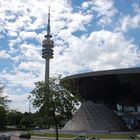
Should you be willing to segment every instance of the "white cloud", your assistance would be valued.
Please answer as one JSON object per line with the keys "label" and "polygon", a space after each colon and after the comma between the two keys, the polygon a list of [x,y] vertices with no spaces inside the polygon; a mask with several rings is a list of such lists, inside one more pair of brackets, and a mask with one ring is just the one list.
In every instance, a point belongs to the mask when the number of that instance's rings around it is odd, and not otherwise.
{"label": "white cloud", "polygon": [[[34,82],[42,80],[44,76],[44,68],[45,68],[43,63],[43,59],[41,58],[41,54],[38,48],[32,44],[22,44],[20,47],[20,52],[18,52],[16,56],[11,56],[14,55],[15,48],[11,48],[10,52],[11,52],[10,60],[14,60],[12,61],[17,63],[13,63],[12,68],[9,72],[7,71],[3,71],[3,74],[1,75],[0,76],[1,79],[5,79],[5,80],[10,82],[11,84],[21,86],[25,88],[32,88],[34,86]],[[41,46],[40,49],[41,51]],[[2,54],[3,56],[3,53]]]}
{"label": "white cloud", "polygon": [[9,22],[5,23],[7,24],[5,28],[7,30],[15,31],[19,31],[24,27],[25,27],[27,22],[26,19],[27,18],[24,18],[21,16],[17,18],[15,22]]}
{"label": "white cloud", "polygon": [[118,11],[117,10],[114,5],[114,1],[112,0],[92,0],[88,1],[85,1],[83,2],[81,7],[82,7],[81,11],[82,9],[87,10],[84,12],[88,13],[92,13],[93,15],[97,20],[97,22],[95,19],[95,21],[97,24],[102,26],[103,27],[107,25],[108,25],[113,22],[113,18]]}
{"label": "white cloud", "polygon": [[6,1],[1,2],[0,16],[1,22],[0,27],[9,31],[9,30],[12,31],[18,31],[23,28],[26,24],[26,22],[30,21],[30,18],[27,16],[26,16],[28,13],[28,8],[25,4],[20,2],[20,0],[16,1],[16,2],[8,0]]}
{"label": "white cloud", "polygon": [[17,37],[17,32],[13,31],[10,31],[9,29],[8,34],[10,37]]}
{"label": "white cloud", "polygon": [[103,26],[111,23],[112,21],[113,16],[117,13],[117,10],[114,6],[114,2],[111,0],[93,0],[93,6],[94,4],[93,9],[96,13],[97,11],[97,17],[99,17],[99,24]]}
{"label": "white cloud", "polygon": [[131,16],[128,14],[129,15],[124,15],[120,20],[121,28],[120,26],[121,31],[127,32],[130,28],[131,29],[140,28],[140,9],[139,5],[135,3],[134,5],[133,3],[133,10],[136,12],[135,15]]}
{"label": "white cloud", "polygon": [[133,3],[132,8],[133,6],[133,9],[135,12],[140,14],[140,7],[139,3]]}
{"label": "white cloud", "polygon": [[89,7],[89,2],[83,2],[82,4],[82,8],[86,9],[87,8]]}
{"label": "white cloud", "polygon": [[8,53],[4,50],[0,51],[0,58],[2,59],[6,59],[10,57]]}
{"label": "white cloud", "polygon": [[19,38],[15,38],[17,39],[10,39],[9,42],[9,47],[15,46],[21,42],[21,39]]}
{"label": "white cloud", "polygon": [[37,70],[41,70],[40,69],[43,65],[43,64],[36,62],[22,62],[19,66],[20,69],[24,69],[29,71],[30,70],[35,70],[33,69]]}
{"label": "white cloud", "polygon": [[19,70],[18,71],[18,67],[17,70],[15,72],[11,73],[3,72],[3,73],[0,77],[2,79],[6,79],[4,80],[8,81],[13,85],[21,86],[25,88],[30,88],[34,87],[34,83],[35,81],[39,81],[41,80],[41,76],[39,74],[39,78],[36,74],[35,72],[35,74],[30,71],[26,72]]}
{"label": "white cloud", "polygon": [[[27,75],[28,75],[33,78],[34,78],[34,81],[39,81],[44,80],[44,73],[45,67],[44,63],[36,62],[21,62],[18,67],[19,72],[20,71],[25,71],[23,70],[28,71]],[[26,86],[24,84],[21,86]],[[32,80],[33,82],[33,79]]]}
{"label": "white cloud", "polygon": [[121,24],[121,30],[125,32],[129,30],[127,29],[133,28],[131,29],[139,28],[140,26],[140,14],[137,15],[133,16],[128,15],[126,16],[125,16],[120,20]]}
{"label": "white cloud", "polygon": [[[21,94],[17,95],[19,94],[14,94],[8,93],[6,89],[5,88],[4,96],[8,96],[8,99],[12,101],[11,103],[8,103],[9,107],[10,110],[14,110],[13,109],[18,111],[25,112],[29,112],[29,100],[28,99],[29,93],[23,94]],[[30,103],[31,108],[31,112],[35,112],[35,108],[33,108],[33,107]]]}
{"label": "white cloud", "polygon": [[23,39],[23,40],[28,39],[36,38],[37,35],[36,32],[30,32],[22,31],[21,33],[20,31],[19,37]]}
{"label": "white cloud", "polygon": [[92,17],[92,15],[83,15],[79,13],[74,13],[70,15],[69,18],[70,21],[67,25],[69,30],[72,32],[76,31],[77,29],[81,30],[85,30],[84,24],[85,25],[91,21]]}
{"label": "white cloud", "polygon": [[52,64],[51,69],[54,73],[58,73],[65,74],[65,72],[68,72],[68,74],[75,74],[81,71],[83,72],[86,69],[88,71],[98,70],[119,68],[132,67],[137,63],[139,62],[139,56],[140,52],[138,51],[137,50],[137,46],[135,46],[131,40],[127,40],[124,36],[124,35],[120,33],[116,33],[104,30],[102,30],[97,32],[93,32],[87,37],[84,36],[80,38],[72,36],[71,34],[65,32],[59,35],[66,39],[65,40],[68,44],[69,47],[67,47],[55,50],[61,52],[61,49],[63,49],[63,53],[60,57],[59,53],[55,53],[56,55],[52,61]]}
{"label": "white cloud", "polygon": [[22,60],[24,60],[28,61],[26,60],[30,61],[28,60],[33,61],[41,61],[41,52],[39,54],[39,50],[41,51],[41,45],[39,49],[37,48],[39,47],[35,46],[33,45],[35,44],[25,44],[27,43],[23,44],[20,46],[21,52],[22,56],[21,54]]}
{"label": "white cloud", "polygon": [[12,109],[13,109],[23,112],[28,112],[29,110],[28,111],[29,106],[27,96],[28,98],[28,94],[19,95],[9,94],[8,93],[9,100],[11,100],[12,101],[9,106],[11,110]]}
{"label": "white cloud", "polygon": [[50,1],[52,2],[46,0],[46,2],[37,0],[33,1],[34,0],[28,1],[21,1],[19,0],[15,2],[12,2],[9,0],[2,2],[2,6],[0,16],[1,21],[0,25],[0,29],[4,31],[8,31],[9,36],[14,36],[18,35],[15,33],[20,33],[19,38],[20,36],[23,40],[29,37],[33,37],[33,39],[36,35],[36,33],[34,32],[28,31],[31,30],[43,28],[46,26],[47,21],[48,11],[46,11],[46,7],[53,5],[51,8],[51,15],[52,31],[55,35],[58,33],[60,29],[67,28],[72,31],[83,30],[85,25],[91,21],[93,15],[87,14],[86,15],[80,11],[78,12],[73,12],[70,3],[67,1],[61,0],[57,1]]}

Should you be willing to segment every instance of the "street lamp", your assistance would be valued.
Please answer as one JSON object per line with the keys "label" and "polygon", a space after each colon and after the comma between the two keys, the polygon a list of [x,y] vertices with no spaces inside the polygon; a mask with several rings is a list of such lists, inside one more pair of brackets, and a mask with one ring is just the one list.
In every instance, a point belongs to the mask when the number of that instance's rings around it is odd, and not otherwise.
{"label": "street lamp", "polygon": [[[28,119],[28,132],[27,134],[20,134],[19,138],[25,139],[29,140],[31,138],[31,134],[29,134],[30,123],[30,119]],[[29,101],[29,113],[28,111],[29,115],[28,113],[28,118],[30,117],[31,107],[31,96],[30,94],[27,98]]]}

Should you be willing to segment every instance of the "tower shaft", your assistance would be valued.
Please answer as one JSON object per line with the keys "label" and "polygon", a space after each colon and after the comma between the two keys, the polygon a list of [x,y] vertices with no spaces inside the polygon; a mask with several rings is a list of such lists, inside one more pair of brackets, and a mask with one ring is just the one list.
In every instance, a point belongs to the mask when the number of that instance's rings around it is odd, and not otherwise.
{"label": "tower shaft", "polygon": [[50,63],[48,59],[46,59],[45,62],[45,83],[49,83],[49,67]]}

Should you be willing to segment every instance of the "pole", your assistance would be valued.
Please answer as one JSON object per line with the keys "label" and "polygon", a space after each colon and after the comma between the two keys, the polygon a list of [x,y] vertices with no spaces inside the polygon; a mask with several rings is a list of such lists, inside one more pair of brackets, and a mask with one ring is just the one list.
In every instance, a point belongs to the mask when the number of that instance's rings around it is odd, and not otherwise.
{"label": "pole", "polygon": [[[31,105],[31,96],[29,94],[28,98],[29,102],[29,117],[30,117]],[[28,124],[28,133],[29,135],[30,123],[30,119],[27,121],[29,121]]]}

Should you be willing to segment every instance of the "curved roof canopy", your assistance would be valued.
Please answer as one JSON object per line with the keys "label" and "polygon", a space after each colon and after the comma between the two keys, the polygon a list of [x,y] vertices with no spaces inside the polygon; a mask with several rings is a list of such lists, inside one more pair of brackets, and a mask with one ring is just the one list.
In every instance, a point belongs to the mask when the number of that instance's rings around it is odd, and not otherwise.
{"label": "curved roof canopy", "polygon": [[127,68],[125,69],[121,69],[109,70],[92,72],[80,74],[69,76],[64,78],[63,81],[68,80],[72,81],[72,86],[77,90],[81,97],[81,99],[92,100],[93,102],[111,104],[117,104],[115,103],[124,104],[132,104],[130,105],[136,104],[140,104],[140,68]]}

